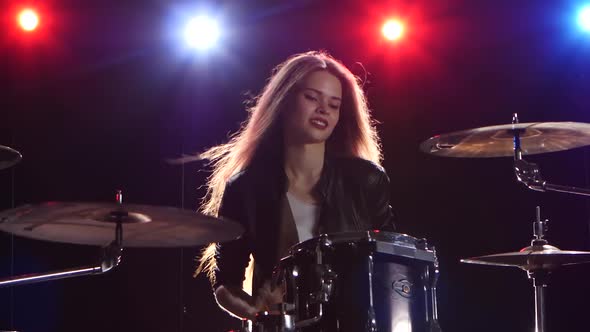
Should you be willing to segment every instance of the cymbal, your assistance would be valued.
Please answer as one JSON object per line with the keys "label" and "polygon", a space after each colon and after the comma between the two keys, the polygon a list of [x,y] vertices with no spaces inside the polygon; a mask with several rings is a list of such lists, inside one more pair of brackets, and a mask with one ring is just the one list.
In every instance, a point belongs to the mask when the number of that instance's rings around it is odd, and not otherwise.
{"label": "cymbal", "polygon": [[47,202],[35,205],[26,205],[0,212],[0,230],[6,232],[29,238],[56,242],[103,246],[115,240],[116,216],[121,216],[123,234],[122,247],[184,247],[201,245],[213,242],[222,242],[234,239],[243,233],[243,229],[238,223],[228,220],[211,217],[192,211],[175,208],[145,205],[125,204],[120,208],[117,204],[101,203]]}
{"label": "cymbal", "polygon": [[529,247],[525,248],[520,251],[489,255],[465,259],[461,259],[461,262],[465,263],[498,266],[509,266],[518,267],[524,270],[530,271],[541,270],[550,270],[555,269],[561,266],[586,263],[590,263],[590,252],[578,251],[565,251],[549,245],[545,245],[541,247]]}
{"label": "cymbal", "polygon": [[566,150],[584,146],[590,145],[590,124],[586,123],[566,122],[538,122],[534,123],[522,123],[491,126],[459,131],[432,137],[421,144],[420,149],[424,152],[438,156],[451,157],[479,158],[514,156],[513,145],[514,130],[520,131],[521,150],[523,155],[529,155]]}
{"label": "cymbal", "polygon": [[22,155],[17,151],[9,147],[0,145],[0,170],[8,168],[13,166],[19,162],[22,158]]}

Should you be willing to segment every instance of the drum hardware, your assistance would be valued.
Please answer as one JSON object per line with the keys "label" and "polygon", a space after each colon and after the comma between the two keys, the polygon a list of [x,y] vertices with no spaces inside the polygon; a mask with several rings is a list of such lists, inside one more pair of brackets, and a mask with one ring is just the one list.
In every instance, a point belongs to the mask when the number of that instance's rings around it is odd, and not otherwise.
{"label": "drum hardware", "polygon": [[171,207],[129,204],[62,202],[47,202],[34,205],[29,204],[0,212],[0,231],[28,238],[54,242],[100,246],[111,243],[118,219],[125,229],[122,240],[125,247],[147,248],[190,247],[216,242],[228,241],[237,238],[244,230],[238,223],[229,220],[211,217],[192,211]]}
{"label": "drum hardware", "polygon": [[530,189],[538,191],[554,191],[579,195],[590,196],[590,189],[553,184],[542,179],[539,166],[524,160],[522,156],[567,150],[579,147],[590,145],[590,123],[561,122],[519,123],[518,116],[515,112],[512,119],[512,124],[484,127],[455,132],[443,135],[437,135],[423,142],[419,147],[422,151],[433,155],[447,157],[481,158],[514,156],[514,169],[517,180]]}
{"label": "drum hardware", "polygon": [[17,151],[9,147],[0,145],[0,170],[12,167],[16,164],[21,161],[22,157],[22,155]]}
{"label": "drum hardware", "polygon": [[[369,293],[369,307],[367,311],[367,317],[366,324],[364,330],[368,332],[376,332],[378,331],[376,314],[375,309],[374,293],[371,290]],[[369,289],[374,289],[373,277],[374,265],[374,258],[373,254],[369,254],[367,258],[367,267],[369,272],[367,276],[367,280],[369,285]]]}
{"label": "drum hardware", "polygon": [[[438,264],[433,247],[429,247],[424,239],[418,239],[402,234],[375,231],[325,234],[298,244],[291,248],[287,257],[283,258],[273,272],[272,282],[278,286],[280,278],[286,290],[285,300],[276,311],[259,313],[255,322],[243,321],[242,332],[300,332],[353,331],[382,332],[395,331],[440,332],[435,301]],[[407,294],[400,295],[396,289],[398,279],[405,282]]]}
{"label": "drum hardware", "polygon": [[[471,129],[432,137],[421,144],[421,150],[430,154],[448,157],[480,158],[513,156],[516,179],[530,189],[537,191],[554,191],[580,195],[590,196],[590,189],[551,184],[543,180],[538,165],[525,161],[522,155],[528,155],[559,151],[590,145],[590,124],[569,122],[527,123],[519,123],[518,116],[515,112],[512,119],[512,124]],[[499,266],[516,266],[526,271],[533,284],[535,292],[535,332],[545,332],[545,293],[550,272],[560,266],[590,262],[590,252],[562,251],[548,243],[544,238],[547,228],[547,222],[540,219],[540,208],[537,206],[537,217],[533,229],[534,236],[530,246],[516,252],[484,256],[460,260],[464,263],[481,264]]]}
{"label": "drum hardware", "polygon": [[[427,310],[425,319],[430,325],[432,327],[430,332],[440,332],[441,329],[438,323],[438,306],[436,292],[439,275],[438,265],[438,261],[435,261],[434,267],[434,271],[427,269],[424,270],[423,280],[430,280],[430,284],[429,286],[431,303],[427,306]],[[433,254],[436,258],[436,251],[434,247],[432,247]]]}
{"label": "drum hardware", "polygon": [[[366,232],[326,234],[303,242],[291,248],[289,256],[282,259],[279,265],[287,293],[282,307],[285,313],[294,315],[296,331],[397,331],[401,329],[424,332],[440,331],[437,319],[436,301],[431,297],[436,296],[436,277],[438,273],[438,264],[433,248],[429,248],[425,240],[419,240],[406,235],[386,232],[370,231]],[[399,294],[396,285],[401,285],[401,280],[406,282],[406,294]]]}
{"label": "drum hardware", "polygon": [[[102,258],[100,265],[81,268],[71,269],[48,273],[36,274],[13,277],[4,280],[0,280],[0,288],[4,287],[27,284],[60,279],[89,275],[106,273],[115,267],[121,262],[122,250],[122,220],[125,216],[122,209],[113,211],[113,216],[116,224],[115,229],[115,239],[108,245],[102,248]],[[117,204],[121,207],[122,203],[122,194],[119,190],[116,195]],[[7,218],[0,219],[3,223],[7,221]]]}
{"label": "drum hardware", "polygon": [[586,263],[590,263],[590,252],[572,251],[563,251],[553,246],[549,245],[547,240],[544,237],[548,229],[548,220],[542,221],[540,215],[540,208],[537,206],[536,215],[536,220],[533,224],[533,232],[534,236],[530,246],[524,248],[517,252],[513,252],[483,256],[460,260],[464,263],[498,266],[511,266],[518,267],[526,271],[529,279],[532,280],[535,296],[535,332],[545,332],[545,295],[548,284],[548,277],[551,272],[561,266]]}
{"label": "drum hardware", "polygon": [[[579,195],[590,196],[590,189],[581,188],[552,184],[548,183],[542,179],[539,167],[537,164],[526,162],[522,157],[521,136],[524,130],[520,129],[513,130],[514,140],[514,169],[517,180],[530,189],[543,192],[548,191],[554,191]],[[519,124],[518,115],[515,113],[512,121],[515,126]],[[579,139],[579,143],[587,143],[585,139]]]}
{"label": "drum hardware", "polygon": [[239,332],[296,332],[295,318],[292,314],[288,314],[289,309],[285,303],[275,305],[276,307],[274,311],[265,311],[257,313],[255,323],[247,319],[242,319],[242,325]]}
{"label": "drum hardware", "polygon": [[[310,292],[308,296],[309,304],[318,304],[317,314],[310,318],[298,321],[297,321],[295,325],[298,329],[314,325],[320,321],[324,315],[324,305],[329,302],[332,295],[335,281],[337,274],[332,270],[331,266],[324,262],[324,251],[331,248],[332,243],[326,234],[322,234],[317,242],[315,249],[316,259],[315,272],[320,284],[318,290],[314,292]],[[296,306],[299,305],[297,298],[296,300]]]}
{"label": "drum hardware", "polygon": [[26,205],[0,212],[0,230],[12,234],[29,238],[56,242],[102,246],[102,259],[99,265],[58,271],[49,273],[26,275],[0,280],[0,287],[12,286],[94,274],[103,274],[118,266],[121,261],[123,247],[180,247],[201,245],[213,242],[221,242],[236,238],[243,232],[242,226],[234,222],[210,217],[194,212],[168,207],[160,207],[144,205],[123,205],[122,192],[117,191],[115,204],[101,203],[83,203],[49,202],[36,205]]}
{"label": "drum hardware", "polygon": [[290,314],[285,313],[282,309],[279,314],[266,311],[257,314],[256,321],[253,325],[252,332],[295,332],[297,328],[296,325],[294,316]]}
{"label": "drum hardware", "polygon": [[329,266],[325,265],[319,265],[315,268],[318,270],[318,274],[320,281],[320,288],[317,292],[313,292],[309,294],[310,303],[316,304],[317,303],[327,303],[330,299],[331,294],[332,296],[335,281],[337,277],[337,275]]}
{"label": "drum hardware", "polygon": [[97,266],[90,266],[78,268],[63,270],[47,273],[23,275],[4,279],[0,279],[0,288],[48,281],[68,278],[89,275],[103,274],[109,271],[119,265],[121,261],[122,249],[116,240],[102,249],[102,258],[100,264]]}
{"label": "drum hardware", "polygon": [[420,148],[425,153],[437,156],[447,157],[470,158],[512,157],[514,153],[514,134],[518,133],[520,150],[523,155],[530,155],[567,150],[590,145],[590,124],[586,123],[566,122],[552,122],[518,123],[518,116],[514,113],[512,123],[464,130],[441,135],[436,135],[421,143]]}
{"label": "drum hardware", "polygon": [[[289,256],[283,258],[273,273],[273,281],[276,285],[281,278],[286,288],[286,301],[280,305],[279,314],[260,313],[255,322],[243,323],[243,332],[308,331],[398,331],[441,332],[437,318],[436,301],[431,297],[436,296],[436,282],[438,274],[438,264],[433,248],[429,247],[424,239],[418,239],[402,234],[374,231],[365,232],[325,234],[292,247]],[[408,283],[407,294],[401,295],[397,293],[395,275]],[[292,318],[294,323],[294,331],[289,322]],[[286,320],[280,318],[289,315]]]}

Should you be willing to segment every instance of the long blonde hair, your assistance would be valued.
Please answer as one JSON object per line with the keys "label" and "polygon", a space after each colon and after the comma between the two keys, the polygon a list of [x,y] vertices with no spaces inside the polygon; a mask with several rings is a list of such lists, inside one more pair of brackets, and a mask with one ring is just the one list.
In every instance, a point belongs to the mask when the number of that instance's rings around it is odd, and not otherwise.
{"label": "long blonde hair", "polygon": [[[339,121],[327,143],[326,151],[332,155],[358,157],[380,164],[382,156],[380,143],[360,81],[341,63],[325,52],[312,51],[295,55],[276,67],[260,95],[254,99],[247,119],[236,133],[230,136],[229,142],[211,148],[200,155],[204,159],[208,159],[213,170],[207,181],[207,191],[200,210],[204,214],[217,216],[223,196],[225,185],[230,177],[248,167],[258,150],[262,148],[265,139],[280,126],[280,114],[288,110],[290,98],[296,87],[306,76],[315,71],[324,70],[336,76],[341,81],[343,93]],[[204,270],[213,283],[215,277],[214,273],[217,267],[215,259],[217,244],[211,244],[203,250],[195,276]]]}

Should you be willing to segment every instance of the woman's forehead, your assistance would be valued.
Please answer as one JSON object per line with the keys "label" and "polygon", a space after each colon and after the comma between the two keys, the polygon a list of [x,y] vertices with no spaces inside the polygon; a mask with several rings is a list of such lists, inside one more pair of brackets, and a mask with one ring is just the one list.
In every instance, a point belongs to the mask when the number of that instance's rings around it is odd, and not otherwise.
{"label": "woman's forehead", "polygon": [[306,76],[303,80],[301,86],[303,89],[307,89],[327,96],[337,98],[341,98],[342,94],[342,85],[340,81],[337,77],[330,73],[326,71],[315,71]]}

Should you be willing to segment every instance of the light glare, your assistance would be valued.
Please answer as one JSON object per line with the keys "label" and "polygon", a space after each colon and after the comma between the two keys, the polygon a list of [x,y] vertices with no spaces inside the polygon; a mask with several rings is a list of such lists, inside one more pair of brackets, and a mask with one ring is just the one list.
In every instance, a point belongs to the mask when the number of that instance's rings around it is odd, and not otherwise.
{"label": "light glare", "polygon": [[25,9],[20,12],[18,16],[18,20],[19,24],[23,30],[27,31],[31,31],[35,30],[39,23],[39,18],[38,16],[33,10],[29,9]]}
{"label": "light glare", "polygon": [[581,28],[586,32],[590,32],[590,5],[587,5],[580,10],[578,16],[578,23]]}
{"label": "light glare", "polygon": [[403,23],[398,20],[389,20],[383,25],[382,30],[383,36],[387,39],[391,41],[394,41],[399,39],[403,36],[404,32],[404,27]]}
{"label": "light glare", "polygon": [[185,39],[189,46],[200,49],[208,49],[215,45],[220,36],[220,31],[216,21],[206,16],[200,16],[191,20],[187,25],[185,31]]}

